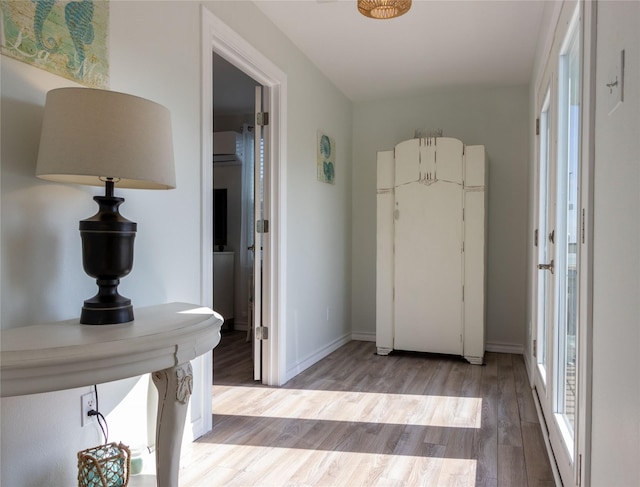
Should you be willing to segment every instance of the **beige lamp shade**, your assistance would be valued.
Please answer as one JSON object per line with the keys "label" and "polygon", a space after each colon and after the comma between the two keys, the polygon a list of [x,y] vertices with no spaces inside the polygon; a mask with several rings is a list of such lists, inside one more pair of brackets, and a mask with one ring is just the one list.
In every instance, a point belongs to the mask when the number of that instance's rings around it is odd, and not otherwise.
{"label": "beige lamp shade", "polygon": [[36,172],[37,177],[52,181],[99,186],[103,186],[106,178],[114,178],[119,188],[159,189],[172,189],[176,187],[170,111],[161,105],[136,96],[110,91],[87,88],[60,88],[47,93]]}

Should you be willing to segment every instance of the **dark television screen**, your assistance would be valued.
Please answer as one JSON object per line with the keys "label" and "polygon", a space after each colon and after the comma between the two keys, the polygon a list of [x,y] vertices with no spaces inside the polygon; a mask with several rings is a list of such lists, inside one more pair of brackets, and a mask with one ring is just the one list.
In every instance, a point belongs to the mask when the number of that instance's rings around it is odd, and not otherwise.
{"label": "dark television screen", "polygon": [[227,188],[223,189],[214,189],[213,208],[213,230],[214,246],[218,248],[215,250],[223,250],[223,247],[227,245]]}

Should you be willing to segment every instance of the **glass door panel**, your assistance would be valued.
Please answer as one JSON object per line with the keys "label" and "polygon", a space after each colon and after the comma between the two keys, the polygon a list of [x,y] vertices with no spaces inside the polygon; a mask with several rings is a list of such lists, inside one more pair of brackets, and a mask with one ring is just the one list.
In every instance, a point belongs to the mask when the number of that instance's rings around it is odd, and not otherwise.
{"label": "glass door panel", "polygon": [[565,49],[561,53],[559,61],[559,102],[557,192],[557,244],[556,248],[558,325],[555,339],[557,356],[555,402],[555,412],[559,417],[569,451],[573,452],[576,405],[576,342],[578,318],[577,314],[578,308],[577,270],[580,229],[579,230],[579,191],[580,103],[580,62],[579,29],[576,23],[569,33]]}
{"label": "glass door panel", "polygon": [[[539,148],[538,185],[538,225],[536,239],[537,247],[537,261],[544,266],[551,262],[553,254],[551,246],[552,244],[547,237],[552,225],[552,212],[550,167],[550,126],[549,121],[550,99],[550,92],[548,89],[539,116]],[[549,366],[548,357],[548,344],[549,332],[552,321],[552,288],[551,275],[547,268],[539,266],[537,293],[538,298],[537,309],[538,320],[537,325],[536,354],[538,370],[543,384],[546,385]]]}

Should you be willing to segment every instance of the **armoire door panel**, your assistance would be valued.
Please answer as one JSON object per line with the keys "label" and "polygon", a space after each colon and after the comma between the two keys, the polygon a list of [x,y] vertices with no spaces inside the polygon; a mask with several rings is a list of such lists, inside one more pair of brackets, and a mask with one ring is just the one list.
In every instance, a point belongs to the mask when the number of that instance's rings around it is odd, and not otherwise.
{"label": "armoire door panel", "polygon": [[[462,212],[462,187],[453,183],[439,182],[429,185],[415,182],[396,187],[395,241],[395,289],[394,314],[395,330],[394,349],[457,354],[462,354],[461,332],[462,328],[462,258],[461,254],[462,236],[461,216]],[[459,215],[457,219],[451,215]]]}
{"label": "armoire door panel", "polygon": [[442,181],[446,181],[462,185],[463,175],[463,166],[462,162],[464,146],[460,140],[452,138],[443,137],[435,139],[436,155],[436,168],[437,180]]}
{"label": "armoire door panel", "polygon": [[485,318],[485,301],[484,297],[485,277],[484,273],[486,256],[484,238],[485,230],[484,226],[485,196],[484,191],[465,191],[464,262],[464,301],[463,305],[465,330],[463,355],[472,363],[482,363],[484,352]]}
{"label": "armoire door panel", "polygon": [[474,146],[465,146],[465,153],[464,182],[465,187],[480,187],[485,188],[487,178],[486,163],[485,164],[486,157],[484,145],[476,145]]}
{"label": "armoire door panel", "polygon": [[464,287],[465,291],[463,307],[464,337],[464,349],[463,354],[468,361],[479,364],[483,363],[485,337],[486,315],[485,295],[486,279],[485,273],[487,256],[486,246],[487,222],[486,214],[488,202],[486,188],[489,173],[486,169],[486,156],[484,146],[475,145],[465,147],[464,168],[464,207],[465,211],[464,230]]}
{"label": "armoire door panel", "polygon": [[[400,143],[394,148],[395,160],[396,162],[394,167],[395,179],[395,186],[400,186],[409,183],[421,180],[420,165],[420,139],[412,139]],[[411,161],[411,163],[399,164],[396,161]]]}

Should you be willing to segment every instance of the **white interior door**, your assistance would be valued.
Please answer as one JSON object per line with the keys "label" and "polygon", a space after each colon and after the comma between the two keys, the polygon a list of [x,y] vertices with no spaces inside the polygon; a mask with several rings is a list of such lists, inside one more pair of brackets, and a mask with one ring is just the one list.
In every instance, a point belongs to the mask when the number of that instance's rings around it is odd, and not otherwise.
{"label": "white interior door", "polygon": [[263,86],[255,86],[255,125],[254,148],[254,220],[253,231],[254,239],[253,300],[253,321],[252,325],[254,380],[262,380],[262,369],[264,333],[263,306],[263,264],[265,227],[264,206],[265,188],[264,184],[265,162],[265,142],[268,125],[264,125],[263,115],[264,111],[263,102]]}

